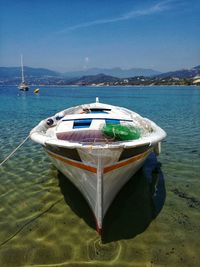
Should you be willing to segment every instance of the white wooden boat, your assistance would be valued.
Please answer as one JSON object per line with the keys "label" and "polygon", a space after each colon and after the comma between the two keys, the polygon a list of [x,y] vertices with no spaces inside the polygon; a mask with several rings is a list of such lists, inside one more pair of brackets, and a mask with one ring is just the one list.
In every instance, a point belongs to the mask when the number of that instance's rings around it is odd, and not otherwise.
{"label": "white wooden boat", "polygon": [[[104,216],[113,200],[122,187],[143,164],[148,155],[153,151],[159,154],[161,141],[165,138],[166,134],[162,129],[149,119],[141,117],[139,114],[125,108],[99,103],[98,97],[95,103],[81,105],[64,110],[49,118],[43,120],[29,133],[32,140],[42,145],[55,166],[77,187],[84,196],[92,210],[96,218],[97,232],[101,232]],[[107,127],[112,130],[111,135],[108,131]]]}

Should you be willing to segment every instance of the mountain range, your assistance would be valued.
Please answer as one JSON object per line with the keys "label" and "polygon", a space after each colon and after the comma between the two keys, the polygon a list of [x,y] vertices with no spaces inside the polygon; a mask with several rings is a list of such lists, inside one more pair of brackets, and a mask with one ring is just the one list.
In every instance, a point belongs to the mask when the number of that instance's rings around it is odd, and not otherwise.
{"label": "mountain range", "polygon": [[[185,69],[163,73],[154,70],[148,69],[138,69],[134,68],[125,70],[120,68],[113,68],[109,69],[95,68],[79,71],[70,72],[62,73],[43,68],[38,68],[24,67],[25,79],[29,84],[52,85],[81,85],[90,84],[107,83],[114,84],[118,82],[120,84],[124,79],[128,79],[128,82],[134,81],[134,85],[137,81],[140,83],[146,81],[150,83],[160,81],[167,78],[169,80],[170,78],[175,79],[190,79],[196,76],[200,75],[200,65],[199,65],[190,69]],[[21,79],[21,67],[0,67],[0,85],[15,85],[20,83]]]}
{"label": "mountain range", "polygon": [[138,68],[124,69],[117,67],[115,68],[92,68],[80,71],[68,72],[64,73],[64,75],[65,77],[74,78],[74,77],[79,78],[83,76],[93,75],[97,75],[102,73],[109,76],[113,76],[115,77],[122,78],[138,76],[145,76],[150,77],[148,76],[153,76],[161,74],[161,72],[152,69]]}
{"label": "mountain range", "polygon": [[[27,77],[59,77],[72,79],[73,78],[81,78],[79,77],[85,76],[96,75],[102,73],[106,75],[113,76],[120,78],[130,77],[137,76],[154,76],[162,73],[160,72],[155,70],[142,68],[120,69],[122,68],[92,68],[84,70],[78,71],[74,71],[62,73],[43,68],[34,68],[24,66],[24,72]],[[21,68],[19,67],[0,67],[0,78],[7,78],[20,77],[21,75]]]}

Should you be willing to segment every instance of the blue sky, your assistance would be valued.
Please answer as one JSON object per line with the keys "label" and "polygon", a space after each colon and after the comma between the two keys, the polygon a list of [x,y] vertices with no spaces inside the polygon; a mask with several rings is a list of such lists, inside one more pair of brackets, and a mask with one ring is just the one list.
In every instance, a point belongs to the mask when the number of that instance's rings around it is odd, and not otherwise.
{"label": "blue sky", "polygon": [[162,71],[174,70],[182,68],[189,68],[200,64],[200,0],[129,0],[31,0],[0,0],[0,25],[0,66],[16,66],[20,64],[20,53],[24,55],[24,64],[33,67],[43,67],[60,71],[80,70],[93,67],[104,67],[109,68],[114,67],[129,68],[133,67],[150,68]]}

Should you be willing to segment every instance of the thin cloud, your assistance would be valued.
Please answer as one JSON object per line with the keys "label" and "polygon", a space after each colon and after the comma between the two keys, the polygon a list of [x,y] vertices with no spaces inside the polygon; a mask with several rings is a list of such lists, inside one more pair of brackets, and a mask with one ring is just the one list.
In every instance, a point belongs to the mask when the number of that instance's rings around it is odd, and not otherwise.
{"label": "thin cloud", "polygon": [[139,10],[133,10],[130,12],[123,14],[120,16],[112,18],[105,19],[101,19],[92,21],[79,24],[68,27],[58,32],[59,34],[63,33],[76,30],[82,28],[86,28],[92,26],[104,24],[112,23],[129,20],[134,18],[142,16],[146,16],[154,14],[160,13],[171,8],[171,7],[170,3],[174,1],[172,0],[166,0],[168,1],[163,1],[156,4],[148,8]]}

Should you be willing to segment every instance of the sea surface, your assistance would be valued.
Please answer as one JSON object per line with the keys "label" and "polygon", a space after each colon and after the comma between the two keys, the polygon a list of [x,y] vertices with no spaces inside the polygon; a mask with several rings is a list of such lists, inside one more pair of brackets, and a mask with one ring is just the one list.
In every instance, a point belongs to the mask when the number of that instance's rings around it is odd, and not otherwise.
{"label": "sea surface", "polygon": [[29,139],[0,169],[0,267],[37,266],[122,266],[139,267],[162,266],[170,267],[189,266],[193,267],[200,266],[200,113],[200,87],[155,87],[41,87],[39,96],[34,94],[34,86],[27,92],[21,92],[15,87],[0,87],[0,112],[1,116],[0,139],[0,163],[28,136],[31,129],[41,120],[69,107],[85,103],[94,102],[97,95],[101,102],[126,107],[154,121],[167,132],[167,137],[162,144],[162,152],[157,161],[153,155],[146,162],[144,168],[135,175],[121,191],[111,206],[104,220],[104,229],[102,237],[97,234],[93,216],[86,202],[76,188],[53,166],[41,147]]}

